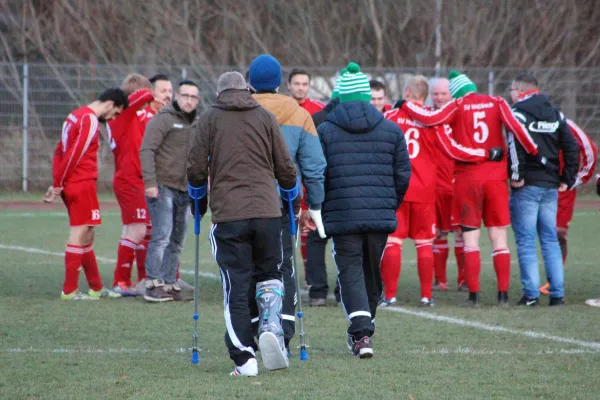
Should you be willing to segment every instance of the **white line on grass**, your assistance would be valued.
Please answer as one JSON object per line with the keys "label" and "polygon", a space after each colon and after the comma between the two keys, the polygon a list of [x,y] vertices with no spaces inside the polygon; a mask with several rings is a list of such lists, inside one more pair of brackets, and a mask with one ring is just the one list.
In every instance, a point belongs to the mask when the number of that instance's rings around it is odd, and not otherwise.
{"label": "white line on grass", "polygon": [[[536,339],[542,339],[562,343],[570,344],[590,349],[595,349],[600,350],[600,342],[591,342],[570,338],[566,338],[541,332],[537,332],[528,330],[520,330],[508,328],[496,325],[492,325],[474,321],[470,321],[457,318],[434,314],[434,313],[411,310],[401,307],[386,307],[381,309],[393,312],[400,313],[461,326],[470,327],[486,331],[507,333],[524,336]],[[58,256],[63,257],[65,253],[53,252],[41,249],[0,244],[0,249]],[[206,272],[200,272],[198,276],[217,280],[221,278],[218,275]],[[103,261],[116,264],[116,260],[102,257],[97,257],[97,261]],[[194,271],[181,268],[180,273],[186,275],[193,275]]]}

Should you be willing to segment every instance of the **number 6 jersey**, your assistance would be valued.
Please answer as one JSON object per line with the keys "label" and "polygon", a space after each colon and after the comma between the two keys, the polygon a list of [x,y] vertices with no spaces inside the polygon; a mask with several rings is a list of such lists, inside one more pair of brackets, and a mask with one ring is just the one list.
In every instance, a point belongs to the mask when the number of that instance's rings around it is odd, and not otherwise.
{"label": "number 6 jersey", "polygon": [[439,110],[430,110],[419,104],[412,102],[405,102],[402,106],[402,110],[410,117],[427,126],[437,126],[446,124],[451,127],[453,139],[450,146],[474,149],[479,148],[486,151],[494,147],[501,147],[505,150],[502,162],[487,162],[483,159],[478,162],[456,158],[456,166],[455,173],[457,179],[486,181],[491,180],[508,180],[507,170],[506,143],[502,129],[502,125],[515,134],[516,137],[528,153],[533,155],[537,154],[537,147],[533,140],[524,127],[515,119],[508,104],[500,97],[471,93],[454,100]]}

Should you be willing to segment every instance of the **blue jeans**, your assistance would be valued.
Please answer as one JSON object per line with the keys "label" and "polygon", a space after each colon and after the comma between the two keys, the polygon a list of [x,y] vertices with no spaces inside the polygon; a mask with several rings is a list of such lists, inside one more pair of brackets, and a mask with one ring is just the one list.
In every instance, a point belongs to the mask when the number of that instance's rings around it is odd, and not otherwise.
{"label": "blue jeans", "polygon": [[171,284],[176,282],[176,274],[187,233],[187,222],[190,215],[190,208],[189,196],[187,192],[172,189],[160,184],[158,186],[159,193],[157,198],[146,198],[148,205],[152,227],[151,239],[148,245],[145,268],[148,279],[161,279],[166,283]]}
{"label": "blue jeans", "polygon": [[539,237],[547,279],[550,284],[550,297],[564,297],[564,275],[562,257],[556,230],[556,221],[558,197],[558,190],[531,186],[525,186],[511,191],[510,208],[511,222],[516,241],[523,293],[527,298],[538,298],[540,294],[539,289],[540,283],[539,268],[536,247],[536,233]]}

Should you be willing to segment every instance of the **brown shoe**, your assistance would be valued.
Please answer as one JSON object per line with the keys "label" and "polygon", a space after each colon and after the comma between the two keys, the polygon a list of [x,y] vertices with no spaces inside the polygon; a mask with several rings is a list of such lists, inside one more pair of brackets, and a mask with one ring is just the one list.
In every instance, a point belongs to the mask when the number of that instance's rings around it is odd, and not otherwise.
{"label": "brown shoe", "polygon": [[310,307],[322,307],[326,306],[326,299],[322,298],[311,298],[309,303]]}
{"label": "brown shoe", "polygon": [[172,296],[173,300],[176,301],[189,301],[193,300],[193,291],[191,294],[188,292],[184,292],[177,283],[171,285],[167,284],[165,285],[165,289],[168,295]]}

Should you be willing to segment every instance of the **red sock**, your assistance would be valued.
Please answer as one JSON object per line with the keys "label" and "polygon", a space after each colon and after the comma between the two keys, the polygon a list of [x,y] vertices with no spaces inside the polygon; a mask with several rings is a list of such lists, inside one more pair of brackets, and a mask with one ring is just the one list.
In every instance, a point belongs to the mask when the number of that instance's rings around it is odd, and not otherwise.
{"label": "red sock", "polygon": [[432,298],[432,283],[434,272],[434,257],[431,243],[422,244],[416,245],[417,255],[417,266],[421,289],[421,296],[430,299]]}
{"label": "red sock", "polygon": [[150,240],[151,236],[151,225],[147,225],[147,229],[146,234],[144,238],[141,243],[137,247],[135,252],[137,271],[138,274],[137,279],[138,281],[146,279],[145,263],[146,259],[148,244]]}
{"label": "red sock", "polygon": [[481,266],[480,251],[478,247],[472,247],[464,246],[464,261],[466,282],[470,293],[481,291],[480,290],[480,285],[479,278]]}
{"label": "red sock", "polygon": [[135,255],[136,250],[138,246],[137,244],[127,239],[121,238],[118,250],[117,262],[114,274],[113,288],[120,282],[124,282],[127,286],[131,286],[131,270]]}
{"label": "red sock", "polygon": [[82,246],[71,245],[67,245],[65,252],[65,279],[63,285],[63,294],[70,294],[78,289],[79,271],[82,264],[83,250]]}
{"label": "red sock", "polygon": [[389,300],[396,296],[397,288],[401,270],[401,256],[402,246],[397,243],[388,243],[384,251],[380,266],[381,275],[385,291],[384,295],[386,300]]}
{"label": "red sock", "polygon": [[180,274],[179,270],[181,265],[181,263],[179,263],[177,269],[176,276],[176,280],[177,282],[180,278]]}
{"label": "red sock", "polygon": [[497,277],[497,286],[499,292],[508,292],[509,288],[510,280],[510,251],[505,248],[503,249],[497,249],[492,252],[493,262]]}
{"label": "red sock", "polygon": [[446,284],[447,282],[447,277],[446,273],[447,267],[447,261],[449,252],[448,243],[447,239],[436,239],[433,243],[433,250],[434,266],[435,278],[438,282]]}
{"label": "red sock", "polygon": [[97,291],[103,288],[103,284],[100,275],[97,263],[95,254],[93,248],[93,244],[83,248],[82,264],[88,283],[89,288],[93,290]]}
{"label": "red sock", "polygon": [[459,285],[465,282],[466,278],[465,276],[464,259],[464,243],[461,241],[456,241],[454,245],[454,249],[457,265],[458,274],[457,275],[457,284]]}

